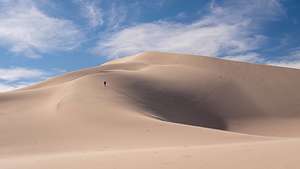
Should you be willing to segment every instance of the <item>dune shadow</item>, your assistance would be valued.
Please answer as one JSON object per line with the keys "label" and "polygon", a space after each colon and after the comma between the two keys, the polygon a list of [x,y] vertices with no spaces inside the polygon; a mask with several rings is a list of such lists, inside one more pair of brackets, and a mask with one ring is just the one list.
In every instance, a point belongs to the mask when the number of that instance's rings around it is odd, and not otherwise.
{"label": "dune shadow", "polygon": [[158,88],[152,85],[148,85],[147,83],[136,83],[131,85],[127,90],[130,90],[130,98],[140,106],[149,111],[150,115],[165,121],[204,127],[224,130],[228,129],[226,123],[221,117],[214,113],[210,107],[206,105],[206,103],[201,101],[196,95],[186,92],[178,91],[166,88]]}
{"label": "dune shadow", "polygon": [[[258,108],[255,103],[243,89],[232,81],[221,82],[213,81],[211,82],[214,87],[209,90],[211,91],[203,92],[197,92],[197,90],[185,90],[182,88],[171,87],[173,86],[164,82],[158,82],[161,84],[155,84],[156,82],[143,79],[138,79],[126,79],[122,86],[122,90],[126,96],[138,106],[143,108],[151,116],[165,121],[216,129],[226,130],[230,130],[230,119],[235,118],[246,118],[256,116],[263,116],[264,114],[263,110]],[[208,90],[199,86],[199,90]]]}

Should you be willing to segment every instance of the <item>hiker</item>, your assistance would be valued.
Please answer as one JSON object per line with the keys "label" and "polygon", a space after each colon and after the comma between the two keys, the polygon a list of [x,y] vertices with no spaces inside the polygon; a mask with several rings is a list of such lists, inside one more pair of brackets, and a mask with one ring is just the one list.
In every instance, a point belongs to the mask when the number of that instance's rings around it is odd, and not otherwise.
{"label": "hiker", "polygon": [[106,87],[107,86],[107,82],[105,80],[104,82],[104,86]]}

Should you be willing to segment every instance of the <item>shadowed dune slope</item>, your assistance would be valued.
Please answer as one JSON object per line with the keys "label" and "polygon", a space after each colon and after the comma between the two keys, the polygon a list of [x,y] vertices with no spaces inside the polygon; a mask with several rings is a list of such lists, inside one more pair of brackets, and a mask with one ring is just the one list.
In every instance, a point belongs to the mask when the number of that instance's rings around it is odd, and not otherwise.
{"label": "shadowed dune slope", "polygon": [[[229,163],[236,163],[239,168],[283,168],[299,168],[296,163],[296,158],[284,159],[284,154],[294,153],[296,156],[300,146],[299,138],[300,120],[300,93],[298,89],[300,85],[300,70],[222,60],[208,57],[152,52],[147,52],[140,54],[108,62],[100,66],[69,73],[20,90],[0,94],[0,168],[51,168],[96,168],[102,165],[106,168],[117,168],[116,163],[121,162],[125,168],[146,168],[152,164],[158,168],[172,168],[186,164],[190,168],[221,168],[216,163],[223,164],[224,168],[230,168]],[[254,163],[260,153],[262,165],[257,167]],[[134,167],[134,159],[138,157],[140,162]],[[225,158],[221,158],[220,154],[227,154]],[[109,85],[102,85],[105,80]],[[34,159],[40,159],[37,164]],[[218,154],[214,160],[214,154]]]}

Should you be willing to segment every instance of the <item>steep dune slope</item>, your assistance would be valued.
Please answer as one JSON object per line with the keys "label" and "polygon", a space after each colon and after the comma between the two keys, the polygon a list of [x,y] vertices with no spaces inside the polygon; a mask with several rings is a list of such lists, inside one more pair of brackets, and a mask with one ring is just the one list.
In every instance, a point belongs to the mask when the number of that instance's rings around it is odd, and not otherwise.
{"label": "steep dune slope", "polygon": [[[294,153],[299,150],[300,122],[299,114],[300,108],[300,92],[296,89],[300,84],[300,70],[227,61],[206,57],[149,52],[113,61],[100,66],[66,74],[20,90],[0,94],[0,167],[11,168],[53,168],[96,168],[103,164],[107,168],[114,168],[113,163],[123,162],[125,168],[134,168],[134,158],[138,157],[141,162],[135,168],[143,168],[142,161],[147,165],[151,165],[149,158],[153,158],[153,165],[161,168],[166,160],[170,162],[164,168],[175,168],[174,158],[182,160],[179,165],[187,164],[191,168],[205,167],[209,168],[214,167],[213,154],[222,153],[230,154],[222,160],[218,155],[221,164],[228,160],[232,162],[240,155],[245,153],[250,149],[249,159],[246,163],[254,168],[259,168],[252,163],[260,153],[265,165],[261,167],[279,167],[291,162],[290,168],[297,168],[295,158],[283,159],[284,155],[270,156],[270,154],[283,152],[283,154]],[[196,162],[199,158],[207,165],[201,165]],[[269,146],[262,155],[261,152],[265,145]],[[104,80],[108,82],[108,86],[103,85]],[[270,165],[276,159],[278,164]],[[182,158],[187,154],[190,158]],[[234,152],[230,152],[232,145]],[[278,146],[282,147],[279,151]]]}
{"label": "steep dune slope", "polygon": [[299,76],[300,70],[292,69],[227,61],[204,57],[198,58],[194,56],[186,56],[170,54],[147,53],[131,59],[135,62],[146,62],[149,66],[135,73],[134,79],[123,80],[130,84],[122,87],[137,98],[143,98],[140,102],[154,113],[158,113],[160,117],[168,116],[167,121],[179,121],[189,117],[190,113],[190,119],[186,119],[184,123],[227,130],[238,131],[245,133],[274,136],[297,136],[299,127],[300,97],[300,93],[296,90],[300,83]]}

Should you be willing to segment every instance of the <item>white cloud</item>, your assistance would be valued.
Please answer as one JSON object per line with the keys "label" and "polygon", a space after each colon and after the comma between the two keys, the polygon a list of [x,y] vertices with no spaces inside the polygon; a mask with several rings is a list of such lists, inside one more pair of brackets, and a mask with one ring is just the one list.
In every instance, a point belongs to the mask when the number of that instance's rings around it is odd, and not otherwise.
{"label": "white cloud", "polygon": [[300,49],[299,47],[294,49],[288,54],[290,55],[286,56],[280,58],[276,60],[272,60],[266,61],[266,64],[277,66],[284,67],[286,67],[300,69]]}
{"label": "white cloud", "polygon": [[237,55],[221,57],[224,59],[252,63],[265,64],[275,66],[291,68],[300,69],[300,52],[299,48],[296,48],[296,49],[290,52],[289,55],[281,57],[275,58],[277,59],[271,59],[273,58],[268,59],[255,52],[242,54],[243,55]]}
{"label": "white cloud", "polygon": [[112,3],[110,8],[107,12],[106,15],[107,27],[108,27],[110,31],[118,29],[121,25],[126,19],[128,14],[127,13],[128,8],[127,10],[125,7],[114,2],[115,3]]}
{"label": "white cloud", "polygon": [[269,65],[283,67],[291,68],[300,69],[300,61],[299,59],[297,60],[281,59],[277,60],[268,60],[259,55],[260,54],[254,53],[247,53],[247,54],[235,56],[230,56],[222,57],[222,59],[237,61],[245,62],[250,63],[266,64]]}
{"label": "white cloud", "polygon": [[37,8],[33,2],[29,0],[21,1],[6,1],[0,2],[0,8],[1,12],[0,17],[0,44],[9,48],[13,52],[24,55],[28,57],[38,57],[42,54],[51,51],[63,51],[72,49],[76,47],[80,44],[80,40],[83,36],[79,29],[69,20],[61,19],[48,16]]}
{"label": "white cloud", "polygon": [[9,81],[16,81],[24,79],[27,79],[40,78],[47,75],[46,74],[44,71],[37,69],[31,69],[20,67],[16,67],[14,68],[0,68],[0,80]]}
{"label": "white cloud", "polygon": [[100,6],[99,8],[99,4],[94,1],[79,0],[78,2],[79,2],[82,12],[82,16],[88,19],[89,24],[91,27],[95,27],[103,25],[104,21],[103,15]]}
{"label": "white cloud", "polygon": [[276,66],[283,67],[291,68],[300,69],[300,52],[299,48],[295,48],[295,50],[292,50],[287,56],[279,57],[275,59],[268,59],[264,57],[259,54],[254,52],[250,53],[245,53],[241,55],[237,55],[221,57],[224,59],[252,63],[264,64]]}
{"label": "white cloud", "polygon": [[225,51],[229,53],[234,53],[246,51],[253,49],[264,39],[260,36],[249,37],[247,32],[243,30],[243,23],[239,23],[235,25],[222,24],[214,25],[209,25],[201,21],[190,25],[184,25],[176,23],[160,22],[144,24],[128,28],[114,34],[109,38],[99,42],[97,49],[102,54],[112,56],[123,56],[149,50],[172,52],[197,54],[206,55],[218,55],[222,52]]}
{"label": "white cloud", "polygon": [[272,61],[266,62],[266,64],[276,66],[291,68],[300,69],[300,60],[292,61],[286,61],[282,60],[284,61]]}
{"label": "white cloud", "polygon": [[27,83],[15,84],[11,84],[1,83],[0,81],[0,92],[5,92],[12,91],[18,89],[23,88],[32,84],[33,83]]}
{"label": "white cloud", "polygon": [[260,63],[264,62],[263,58],[257,53],[253,53],[255,52],[252,53],[248,53],[241,55],[228,56],[222,57],[223,59],[230,60],[245,62],[252,63]]}
{"label": "white cloud", "polygon": [[4,92],[13,90],[17,89],[17,87],[10,85],[0,83],[0,92]]}
{"label": "white cloud", "polygon": [[185,53],[216,56],[241,55],[252,51],[259,48],[266,39],[263,35],[258,34],[256,29],[261,21],[267,18],[273,17],[282,11],[282,9],[279,2],[275,0],[255,0],[250,3],[247,1],[228,1],[221,6],[212,1],[209,14],[190,24],[184,24],[172,22],[162,21],[141,24],[129,27],[113,33],[111,35],[99,40],[97,45],[94,50],[97,54],[112,57],[119,57],[133,54],[145,51],[159,51]]}
{"label": "white cloud", "polygon": [[9,91],[21,88],[29,85],[35,82],[46,79],[50,74],[42,70],[38,69],[33,69],[21,67],[15,67],[13,68],[0,68],[0,92]]}

